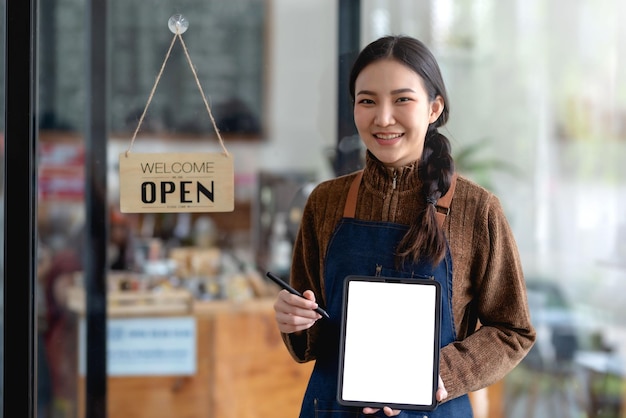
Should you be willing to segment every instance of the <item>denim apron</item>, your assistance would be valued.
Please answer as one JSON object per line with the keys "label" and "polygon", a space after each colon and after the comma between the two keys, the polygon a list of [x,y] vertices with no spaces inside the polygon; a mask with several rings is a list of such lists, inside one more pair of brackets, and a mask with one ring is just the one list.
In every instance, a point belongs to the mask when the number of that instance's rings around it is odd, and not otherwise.
{"label": "denim apron", "polygon": [[[448,248],[444,261],[434,267],[427,261],[404,266],[403,271],[395,270],[394,249],[407,231],[407,226],[386,222],[373,222],[354,219],[352,213],[352,217],[344,217],[338,224],[329,244],[324,270],[326,309],[331,319],[322,319],[317,358],[303,401],[300,418],[343,418],[372,417],[361,413],[362,408],[348,407],[338,404],[337,399],[339,342],[343,284],[345,277],[349,275],[361,275],[410,278],[433,278],[441,284],[442,303],[441,348],[457,339],[452,313],[452,262]],[[398,417],[438,417],[469,418],[473,416],[468,396],[464,395],[439,405],[434,411],[428,412],[403,410]],[[375,416],[385,416],[381,409]],[[381,335],[373,338],[392,338]]]}

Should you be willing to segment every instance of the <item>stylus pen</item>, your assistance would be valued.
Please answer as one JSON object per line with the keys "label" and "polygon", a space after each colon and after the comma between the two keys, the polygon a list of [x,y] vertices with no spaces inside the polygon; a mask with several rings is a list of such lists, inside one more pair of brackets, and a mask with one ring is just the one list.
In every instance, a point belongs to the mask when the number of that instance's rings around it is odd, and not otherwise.
{"label": "stylus pen", "polygon": [[[287,283],[272,273],[267,271],[267,277],[269,278],[277,284],[282,288],[286,290],[290,293],[303,298],[305,297],[302,294],[293,288]],[[330,317],[328,313],[319,306],[314,310],[324,317],[330,320]]]}

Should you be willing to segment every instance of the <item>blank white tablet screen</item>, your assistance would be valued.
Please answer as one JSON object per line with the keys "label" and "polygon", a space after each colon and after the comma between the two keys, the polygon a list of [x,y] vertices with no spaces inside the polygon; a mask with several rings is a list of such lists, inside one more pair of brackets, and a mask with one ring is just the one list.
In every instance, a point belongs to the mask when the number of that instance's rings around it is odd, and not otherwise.
{"label": "blank white tablet screen", "polygon": [[348,286],[348,304],[346,314],[342,398],[348,401],[356,401],[421,405],[431,405],[433,397],[436,319],[436,286],[403,283],[351,281]]}

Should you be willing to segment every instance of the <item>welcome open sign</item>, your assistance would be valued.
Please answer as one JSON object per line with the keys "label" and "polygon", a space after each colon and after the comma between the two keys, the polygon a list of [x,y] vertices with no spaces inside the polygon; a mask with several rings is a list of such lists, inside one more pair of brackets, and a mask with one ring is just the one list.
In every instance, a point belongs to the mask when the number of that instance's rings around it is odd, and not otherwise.
{"label": "welcome open sign", "polygon": [[234,210],[234,167],[231,155],[224,153],[121,153],[119,159],[120,189],[120,209],[122,213],[181,212],[230,212]]}

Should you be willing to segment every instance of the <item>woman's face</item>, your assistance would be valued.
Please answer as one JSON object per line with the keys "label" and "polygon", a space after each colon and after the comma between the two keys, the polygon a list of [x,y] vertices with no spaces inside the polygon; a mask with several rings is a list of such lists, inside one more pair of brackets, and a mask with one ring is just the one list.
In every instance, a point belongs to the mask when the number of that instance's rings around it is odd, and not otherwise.
{"label": "woman's face", "polygon": [[437,120],[444,107],[443,99],[439,95],[435,100],[430,101],[421,77],[407,66],[393,59],[383,59],[370,64],[363,69],[355,80],[355,95],[354,120],[361,139],[373,155],[388,167],[400,167],[421,158],[425,137],[429,124]]}

